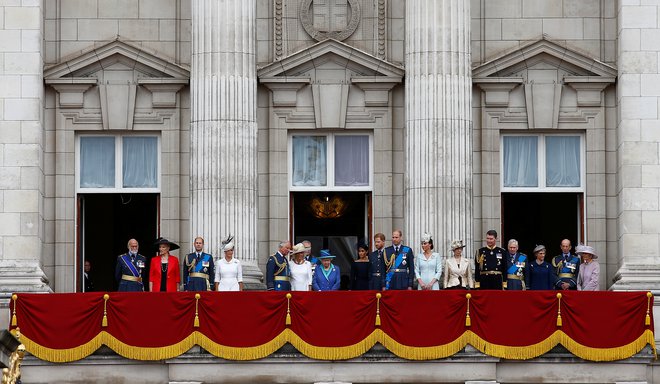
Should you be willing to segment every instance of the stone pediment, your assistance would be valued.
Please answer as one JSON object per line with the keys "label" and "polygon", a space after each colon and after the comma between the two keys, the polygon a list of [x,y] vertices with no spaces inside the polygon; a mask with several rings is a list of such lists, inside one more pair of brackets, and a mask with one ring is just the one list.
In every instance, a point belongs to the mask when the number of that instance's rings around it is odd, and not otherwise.
{"label": "stone pediment", "polygon": [[125,67],[136,71],[144,77],[180,79],[189,81],[190,75],[189,70],[175,63],[171,60],[145,48],[132,45],[126,42],[117,39],[111,42],[89,48],[81,53],[64,59],[60,63],[44,68],[44,79],[49,80],[64,78],[89,77],[105,69]]}
{"label": "stone pediment", "polygon": [[278,61],[272,63],[258,70],[258,76],[262,82],[272,78],[307,77],[315,78],[319,69],[341,69],[351,73],[351,77],[380,77],[389,78],[395,81],[400,82],[405,73],[404,69],[336,40],[328,39],[315,44]]}
{"label": "stone pediment", "polygon": [[[521,46],[474,68],[472,72],[474,83],[485,92],[484,104],[485,108],[505,108],[509,107],[511,94],[516,88],[519,95],[522,86],[528,128],[557,128],[559,123],[563,94],[575,93],[575,100],[572,108],[598,108],[602,106],[601,92],[609,85],[616,81],[617,72],[616,68],[588,56],[575,50],[544,38]],[[570,91],[565,87],[570,87]]]}
{"label": "stone pediment", "polygon": [[521,71],[532,68],[556,68],[565,71],[567,76],[593,76],[609,79],[617,77],[616,68],[588,56],[575,50],[544,38],[516,48],[483,64],[473,68],[472,75],[475,80],[489,77],[504,78],[518,75]]}

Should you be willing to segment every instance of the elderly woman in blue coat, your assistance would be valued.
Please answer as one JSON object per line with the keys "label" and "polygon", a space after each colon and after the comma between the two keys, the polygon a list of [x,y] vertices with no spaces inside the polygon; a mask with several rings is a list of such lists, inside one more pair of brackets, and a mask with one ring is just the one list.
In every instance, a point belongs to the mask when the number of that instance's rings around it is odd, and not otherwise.
{"label": "elderly woman in blue coat", "polygon": [[329,291],[338,290],[340,286],[341,276],[339,267],[332,264],[332,259],[336,257],[332,255],[328,249],[324,250],[321,250],[318,258],[321,262],[321,265],[315,268],[312,281],[312,286],[314,291]]}

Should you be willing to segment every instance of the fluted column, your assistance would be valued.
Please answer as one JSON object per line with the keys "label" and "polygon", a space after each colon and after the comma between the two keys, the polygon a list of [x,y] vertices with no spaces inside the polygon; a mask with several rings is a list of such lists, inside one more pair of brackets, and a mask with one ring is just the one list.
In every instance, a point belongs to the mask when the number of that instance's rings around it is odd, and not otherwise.
{"label": "fluted column", "polygon": [[445,255],[452,239],[461,239],[470,245],[472,238],[472,174],[471,115],[470,2],[463,0],[408,0],[406,4],[405,42],[406,46],[406,129],[404,137],[405,174],[404,187],[405,238],[418,249],[417,243],[422,233],[429,230],[434,236],[435,250]]}
{"label": "fluted column", "polygon": [[244,280],[247,285],[255,288],[261,275],[257,267],[257,147],[256,96],[257,83],[255,30],[256,26],[256,0],[192,0],[191,130],[191,212],[191,232],[193,236],[203,236],[206,240],[206,248],[217,257],[223,256],[221,242],[229,232],[235,236],[235,255],[244,265]]}

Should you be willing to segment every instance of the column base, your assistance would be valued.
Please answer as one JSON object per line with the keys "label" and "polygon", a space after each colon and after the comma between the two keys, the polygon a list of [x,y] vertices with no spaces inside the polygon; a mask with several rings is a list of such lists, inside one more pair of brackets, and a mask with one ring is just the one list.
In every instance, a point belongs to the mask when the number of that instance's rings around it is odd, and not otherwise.
{"label": "column base", "polygon": [[624,264],[617,272],[614,277],[614,283],[610,288],[610,290],[617,291],[650,291],[656,296],[660,296],[660,265],[634,264]]}
{"label": "column base", "polygon": [[266,290],[266,285],[264,282],[264,278],[263,274],[254,261],[242,261],[243,271],[243,281],[245,290]]}
{"label": "column base", "polygon": [[49,293],[53,292],[49,285],[49,281],[42,269],[39,262],[34,260],[0,260],[0,297],[8,296],[15,292],[32,293]]}

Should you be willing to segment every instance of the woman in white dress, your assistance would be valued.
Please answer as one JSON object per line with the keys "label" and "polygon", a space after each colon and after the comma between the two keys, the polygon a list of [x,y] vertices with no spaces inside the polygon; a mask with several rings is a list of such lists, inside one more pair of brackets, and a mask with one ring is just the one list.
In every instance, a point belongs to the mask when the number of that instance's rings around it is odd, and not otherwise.
{"label": "woman in white dress", "polygon": [[239,261],[233,257],[234,251],[234,247],[233,242],[229,242],[223,247],[224,257],[219,259],[215,266],[215,291],[243,291],[243,285],[242,266]]}
{"label": "woman in white dress", "polygon": [[446,261],[443,287],[446,289],[470,289],[474,287],[474,282],[471,264],[466,258],[462,257],[462,252],[465,247],[462,240],[454,240],[451,245],[453,256],[449,256]]}
{"label": "woman in white dress", "polygon": [[291,291],[311,291],[312,281],[312,266],[310,262],[305,259],[305,246],[301,243],[295,245],[289,253],[290,259],[289,265],[291,276]]}

